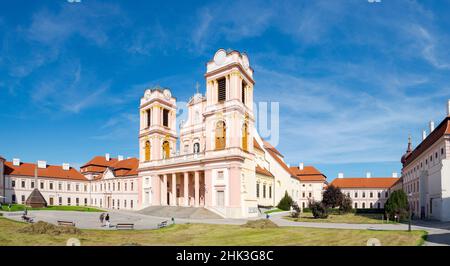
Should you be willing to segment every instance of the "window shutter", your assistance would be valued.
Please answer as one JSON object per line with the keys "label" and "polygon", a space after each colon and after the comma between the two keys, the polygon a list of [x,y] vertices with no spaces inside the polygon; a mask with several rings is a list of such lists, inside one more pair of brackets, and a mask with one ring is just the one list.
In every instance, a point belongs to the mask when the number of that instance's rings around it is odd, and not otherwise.
{"label": "window shutter", "polygon": [[224,78],[222,78],[218,80],[218,101],[221,102],[226,100],[226,79]]}

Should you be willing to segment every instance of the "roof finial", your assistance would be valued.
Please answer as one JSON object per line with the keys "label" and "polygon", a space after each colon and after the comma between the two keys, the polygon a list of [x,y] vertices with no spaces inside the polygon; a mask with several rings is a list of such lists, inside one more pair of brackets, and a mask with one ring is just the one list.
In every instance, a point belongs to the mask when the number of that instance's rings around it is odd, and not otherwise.
{"label": "roof finial", "polygon": [[409,135],[408,138],[408,145],[407,152],[411,152],[412,150],[412,146],[411,135]]}
{"label": "roof finial", "polygon": [[199,89],[200,85],[197,81],[196,83],[196,93],[199,94]]}

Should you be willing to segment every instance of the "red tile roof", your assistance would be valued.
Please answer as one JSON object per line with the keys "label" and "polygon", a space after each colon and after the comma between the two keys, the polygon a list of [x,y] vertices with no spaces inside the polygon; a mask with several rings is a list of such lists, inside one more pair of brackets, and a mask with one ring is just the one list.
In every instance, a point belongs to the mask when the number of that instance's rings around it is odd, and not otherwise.
{"label": "red tile roof", "polygon": [[84,168],[88,166],[97,166],[106,167],[110,166],[119,160],[115,159],[117,158],[110,158],[110,159],[108,162],[105,157],[106,156],[96,156],[93,158],[80,168]]}
{"label": "red tile roof", "polygon": [[[109,167],[107,167],[111,169],[116,177],[135,176],[139,175],[137,170],[139,165],[139,160],[136,158],[131,158],[123,160],[119,161],[117,161]],[[102,173],[94,178],[94,180],[97,180],[102,178],[104,173],[102,171]]]}
{"label": "red tile roof", "polygon": [[260,150],[260,151],[264,151],[257,141],[256,141],[255,137],[253,140],[253,144],[254,148]]}
{"label": "red tile roof", "polygon": [[278,156],[277,155],[272,149],[267,149],[268,153],[281,165],[283,169],[284,169],[293,177],[295,177],[295,175],[282,159]]}
{"label": "red tile roof", "polygon": [[257,165],[255,169],[256,173],[259,174],[271,177],[274,177],[272,173],[263,167],[262,167],[258,165]]}
{"label": "red tile roof", "polygon": [[264,149],[265,147],[267,150],[271,150],[274,153],[281,157],[284,157],[279,151],[268,142],[263,140]]}
{"label": "red tile roof", "polygon": [[314,167],[312,166],[304,166],[303,170],[300,170],[299,167],[290,167],[291,170],[300,181],[318,181],[325,182],[327,177]]}
{"label": "red tile roof", "polygon": [[450,116],[447,116],[435,129],[435,130],[428,135],[412,152],[407,155],[405,159],[405,163],[403,165],[404,167],[408,165],[418,157],[429,148],[442,137],[445,135],[450,135]]}
{"label": "red tile roof", "polygon": [[50,178],[65,179],[85,181],[87,180],[82,174],[72,167],[71,166],[69,170],[65,170],[60,166],[49,165],[45,168],[38,168],[36,164],[30,163],[20,163],[20,166],[14,166],[12,162],[7,161],[5,164],[5,175],[26,176],[35,177],[35,169],[37,168],[37,173],[38,177],[45,177]]}
{"label": "red tile roof", "polygon": [[373,177],[371,178],[337,178],[332,181],[330,185],[333,185],[340,188],[389,188],[396,183],[399,179],[400,178],[384,177]]}

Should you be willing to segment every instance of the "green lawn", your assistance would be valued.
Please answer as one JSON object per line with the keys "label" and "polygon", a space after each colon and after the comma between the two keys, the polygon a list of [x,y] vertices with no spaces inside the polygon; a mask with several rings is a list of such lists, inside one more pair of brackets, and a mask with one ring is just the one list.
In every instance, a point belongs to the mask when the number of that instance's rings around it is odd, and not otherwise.
{"label": "green lawn", "polygon": [[[45,208],[26,208],[29,210],[46,210],[65,211],[75,211],[96,212],[102,212],[102,210],[90,207],[80,206],[49,206]],[[1,211],[24,211],[26,207],[25,205],[18,204],[14,204],[11,206],[11,210],[9,210],[8,205],[2,205]]]}
{"label": "green lawn", "polygon": [[282,212],[285,211],[277,208],[276,208],[263,212],[266,214],[274,213],[278,212]]}
{"label": "green lawn", "polygon": [[130,231],[102,230],[82,230],[80,235],[55,235],[19,233],[19,229],[29,225],[0,217],[0,245],[36,246],[43,245],[65,245],[67,239],[74,237],[78,238],[82,245],[88,246],[107,245],[222,245],[230,246],[245,245],[289,245],[322,246],[326,245],[335,246],[364,246],[369,238],[376,238],[380,240],[382,245],[407,245],[411,246],[422,245],[426,235],[426,231],[416,231],[410,232],[402,231],[349,230],[296,227],[284,227],[260,229],[250,228],[234,225],[190,224],[179,224],[156,230],[134,230]]}
{"label": "green lawn", "polygon": [[[311,222],[334,223],[342,223],[365,224],[376,224],[387,223],[387,221],[382,219],[382,214],[357,214],[353,213],[343,214],[331,214],[325,219],[314,219],[314,218],[311,212],[301,213],[300,218],[294,218],[287,216],[285,218],[293,221],[302,222]],[[394,223],[396,222],[390,221],[388,223]]]}

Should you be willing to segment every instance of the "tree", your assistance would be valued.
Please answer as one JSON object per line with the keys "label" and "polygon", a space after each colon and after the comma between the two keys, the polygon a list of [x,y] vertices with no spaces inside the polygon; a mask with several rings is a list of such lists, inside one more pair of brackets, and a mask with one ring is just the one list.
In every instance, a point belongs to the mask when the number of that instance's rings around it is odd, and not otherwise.
{"label": "tree", "polygon": [[392,192],[385,204],[385,210],[386,214],[390,217],[395,217],[396,215],[399,220],[408,216],[408,201],[406,193],[402,190],[398,190],[393,192]]}
{"label": "tree", "polygon": [[280,200],[280,201],[277,206],[277,208],[283,210],[288,211],[292,205],[293,201],[291,197],[288,194],[286,190],[284,197]]}
{"label": "tree", "polygon": [[310,201],[309,203],[309,207],[311,210],[314,218],[317,219],[319,218],[324,219],[328,217],[328,212],[326,207],[322,202],[314,201]]}
{"label": "tree", "polygon": [[340,212],[343,213],[347,213],[351,212],[352,208],[352,201],[349,195],[344,195],[341,203],[339,207]]}
{"label": "tree", "polygon": [[340,189],[340,188],[333,186],[335,185],[329,185],[323,194],[323,198],[322,203],[327,207],[335,208],[336,207],[340,206],[344,198],[344,195]]}

